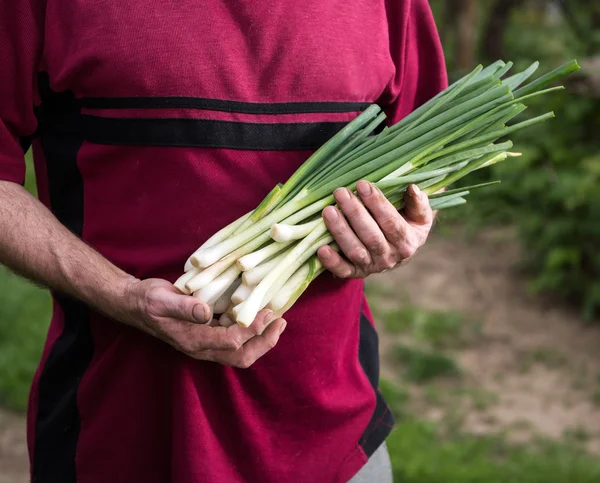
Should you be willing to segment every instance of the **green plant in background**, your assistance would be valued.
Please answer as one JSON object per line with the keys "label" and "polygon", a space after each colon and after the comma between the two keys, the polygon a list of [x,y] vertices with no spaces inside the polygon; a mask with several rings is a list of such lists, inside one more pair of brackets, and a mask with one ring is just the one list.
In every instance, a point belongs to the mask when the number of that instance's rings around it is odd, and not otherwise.
{"label": "green plant in background", "polygon": [[[522,262],[531,274],[531,288],[535,291],[557,294],[580,307],[585,317],[591,319],[600,313],[600,172],[600,36],[600,3],[581,0],[495,0],[488,2],[460,0],[439,1],[433,0],[432,5],[444,38],[450,78],[460,74],[459,62],[464,56],[454,47],[471,48],[473,56],[480,60],[498,54],[515,60],[515,69],[519,69],[537,58],[545,65],[559,65],[565,58],[580,57],[584,67],[577,79],[567,85],[567,92],[555,96],[542,107],[556,111],[557,118],[541,127],[517,134],[513,139],[523,153],[522,157],[508,167],[498,164],[472,181],[481,182],[500,178],[504,183],[483,193],[473,193],[471,201],[458,213],[441,216],[476,224],[507,223],[516,225],[524,248]],[[455,41],[461,32],[446,25],[455,16],[473,15],[475,8],[479,22],[471,22],[474,41],[471,46]],[[541,111],[534,100],[526,113],[533,117]]]}
{"label": "green plant in background", "polygon": [[439,352],[426,350],[402,344],[397,344],[394,348],[394,354],[402,369],[404,378],[410,382],[423,383],[442,376],[456,376],[460,374],[460,369],[453,359]]}
{"label": "green plant in background", "polygon": [[387,330],[392,333],[410,333],[416,341],[425,343],[437,348],[452,346],[458,344],[464,336],[464,322],[462,314],[445,311],[434,311],[428,310],[409,304],[404,304],[399,309],[388,312],[383,315],[383,319]]}
{"label": "green plant in background", "polygon": [[456,376],[460,374],[458,366],[452,357],[439,351],[445,348],[454,347],[466,339],[467,328],[460,313],[427,310],[406,302],[397,309],[382,313],[386,329],[389,333],[410,337],[411,342],[407,344],[398,342],[394,345],[393,356],[405,380],[410,382],[423,383],[441,377]]}
{"label": "green plant in background", "polygon": [[45,291],[0,267],[0,375],[0,405],[16,410],[22,411],[26,408],[27,398],[31,381],[39,360],[49,320],[49,315],[51,308],[51,302],[49,294]]}
{"label": "green plant in background", "polygon": [[521,134],[517,142],[522,146],[523,155],[519,162],[512,165],[512,171],[499,166],[491,168],[490,177],[501,177],[505,182],[496,188],[492,196],[482,196],[477,192],[471,210],[480,210],[480,220],[509,222],[517,224],[523,245],[523,264],[533,275],[531,287],[536,291],[556,293],[581,306],[585,316],[592,319],[600,307],[600,195],[598,188],[600,184],[600,140],[595,133],[600,130],[600,101],[573,94],[552,99],[553,109],[561,113],[557,121],[549,124],[542,130],[533,129],[528,133]]}
{"label": "green plant in background", "polygon": [[[0,266],[0,405],[19,411],[25,410],[31,381],[40,358],[50,318],[51,308],[51,300],[48,292],[28,282]],[[31,159],[27,156],[28,174],[25,187],[31,192],[35,194],[35,184]]]}

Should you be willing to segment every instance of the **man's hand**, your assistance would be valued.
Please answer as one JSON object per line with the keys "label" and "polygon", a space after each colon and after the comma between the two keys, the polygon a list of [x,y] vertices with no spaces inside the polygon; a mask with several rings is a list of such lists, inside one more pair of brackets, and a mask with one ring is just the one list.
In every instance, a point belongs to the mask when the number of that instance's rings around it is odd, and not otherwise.
{"label": "man's hand", "polygon": [[410,259],[425,242],[431,229],[434,217],[426,195],[413,184],[407,189],[404,199],[405,203],[404,216],[385,198],[380,190],[367,181],[361,181],[356,185],[360,199],[349,190],[345,188],[338,189],[334,194],[342,213],[334,206],[326,207],[323,211],[323,217],[328,228],[346,259],[328,246],[319,248],[318,254],[323,266],[340,278],[363,278],[373,273],[380,273]]}
{"label": "man's hand", "polygon": [[162,340],[192,357],[243,368],[248,367],[275,345],[286,323],[282,318],[271,322],[272,316],[264,310],[249,328],[245,329],[236,325],[228,328],[207,326],[208,307],[198,299],[181,294],[172,284],[164,280],[152,279],[141,281],[127,274],[79,239],[58,221],[52,213],[22,187],[13,183],[0,181],[0,264],[5,264],[19,273],[52,289],[79,299],[91,307],[118,321],[137,328]]}
{"label": "man's hand", "polygon": [[142,281],[137,280],[130,282],[124,293],[124,308],[112,315],[117,319],[162,340],[178,350],[196,359],[211,361],[240,368],[248,368],[258,359],[275,346],[286,325],[286,321],[282,319],[273,320],[272,311],[262,310],[249,328],[244,328],[236,324],[226,328],[207,324],[210,313],[208,306],[197,298],[183,295],[169,282],[158,279],[149,279]]}

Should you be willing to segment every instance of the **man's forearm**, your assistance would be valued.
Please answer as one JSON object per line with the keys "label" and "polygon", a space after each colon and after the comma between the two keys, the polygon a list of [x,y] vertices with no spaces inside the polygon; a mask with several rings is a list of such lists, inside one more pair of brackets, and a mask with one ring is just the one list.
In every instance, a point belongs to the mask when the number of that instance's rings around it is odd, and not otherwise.
{"label": "man's forearm", "polygon": [[125,297],[129,283],[135,279],[111,263],[77,237],[61,224],[45,206],[23,188],[13,183],[0,181],[0,262],[22,275],[54,290],[70,295],[83,301],[89,305],[110,315],[111,306],[118,300],[126,303]]}
{"label": "man's forearm", "polygon": [[171,345],[176,349],[196,359],[211,361],[242,368],[247,368],[276,344],[287,323],[282,319],[272,320],[268,311],[261,311],[250,328],[244,328],[236,324],[228,328],[209,326],[210,312],[208,305],[194,297],[185,296],[170,283],[159,279],[138,280],[119,269],[69,231],[38,201],[19,185],[0,181],[0,262],[27,277],[53,289],[76,297],[88,305],[116,320],[136,328]]}

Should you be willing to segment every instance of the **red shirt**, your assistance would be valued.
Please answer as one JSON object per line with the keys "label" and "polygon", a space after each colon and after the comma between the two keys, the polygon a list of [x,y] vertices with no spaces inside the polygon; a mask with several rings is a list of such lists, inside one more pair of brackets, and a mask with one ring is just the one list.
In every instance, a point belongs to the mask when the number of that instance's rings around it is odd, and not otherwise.
{"label": "red shirt", "polygon": [[[215,231],[255,206],[276,182],[284,181],[309,154],[370,103],[380,103],[394,123],[446,86],[444,60],[427,0],[288,1],[162,1],[0,0],[0,179],[21,183],[24,178],[23,152],[32,138],[40,198],[64,224],[115,264],[139,278],[162,277],[174,281],[189,254]],[[34,480],[39,483],[164,483],[282,483],[345,482],[355,474],[388,434],[394,421],[379,391],[377,338],[360,280],[342,281],[323,274],[286,315],[289,326],[277,346],[246,371],[193,360],[160,341],[97,314],[78,301],[55,294],[54,313],[40,366],[33,382],[28,413],[28,436]]]}

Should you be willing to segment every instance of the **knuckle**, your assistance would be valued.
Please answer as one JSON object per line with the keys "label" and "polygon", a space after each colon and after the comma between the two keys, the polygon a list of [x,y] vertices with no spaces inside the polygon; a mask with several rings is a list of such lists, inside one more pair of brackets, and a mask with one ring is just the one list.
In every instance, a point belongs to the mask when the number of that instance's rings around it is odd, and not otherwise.
{"label": "knuckle", "polygon": [[337,256],[335,256],[330,259],[323,261],[324,266],[329,269],[332,270],[337,270],[344,262],[344,261],[340,255],[336,253]]}
{"label": "knuckle", "polygon": [[387,233],[395,235],[399,234],[402,230],[402,226],[398,217],[394,216],[387,216],[381,220],[379,224],[382,230]]}
{"label": "knuckle", "polygon": [[267,338],[266,341],[267,350],[271,350],[272,349],[276,346],[277,342],[277,339],[275,338]]}
{"label": "knuckle", "polygon": [[266,325],[267,325],[268,319],[265,315],[261,314],[253,323],[250,327],[250,328],[252,332],[253,336],[257,336],[261,335],[264,330]]}
{"label": "knuckle", "polygon": [[371,252],[374,256],[378,257],[381,257],[385,255],[389,252],[388,248],[386,244],[379,244],[381,245],[374,246]]}
{"label": "knuckle", "polygon": [[245,356],[241,358],[236,362],[235,366],[241,369],[246,369],[250,368],[254,361],[252,358]]}
{"label": "knuckle", "polygon": [[334,259],[332,260],[328,259],[324,260],[321,259],[321,262],[326,269],[331,270],[335,269],[339,264],[339,260]]}
{"label": "knuckle", "polygon": [[196,344],[190,341],[186,340],[178,343],[176,340],[175,344],[181,351],[187,354],[194,356],[199,353],[201,352],[201,348]]}
{"label": "knuckle", "polygon": [[344,210],[344,214],[349,218],[353,219],[359,217],[361,213],[361,205],[357,202],[353,202],[351,205]]}
{"label": "knuckle", "polygon": [[390,257],[389,257],[385,259],[382,264],[384,270],[388,270],[391,269],[395,267],[397,262]]}
{"label": "knuckle", "polygon": [[358,246],[351,249],[348,254],[348,258],[354,262],[362,264],[368,264],[370,258],[367,250]]}
{"label": "knuckle", "polygon": [[353,272],[352,268],[345,266],[346,267],[342,267],[339,271],[339,277],[342,278],[348,278],[352,277],[353,273]]}
{"label": "knuckle", "polygon": [[426,225],[430,223],[433,217],[433,212],[430,207],[429,205],[422,207],[419,213],[421,220],[421,225]]}
{"label": "knuckle", "polygon": [[338,236],[344,232],[345,225],[344,224],[342,220],[342,215],[338,216],[335,220],[326,219],[326,225],[329,230],[334,236]]}
{"label": "knuckle", "polygon": [[191,321],[195,320],[193,316],[193,308],[188,305],[187,300],[183,299],[174,309],[176,317],[187,321]]}
{"label": "knuckle", "polygon": [[233,338],[225,341],[225,346],[227,350],[237,351],[241,348],[243,344],[239,338]]}
{"label": "knuckle", "polygon": [[378,236],[376,233],[365,238],[364,243],[367,249],[372,253],[376,255],[380,255],[384,253],[386,249],[386,243],[382,236]]}
{"label": "knuckle", "polygon": [[161,308],[162,304],[159,298],[154,293],[150,292],[151,293],[146,294],[145,298],[144,303],[146,310],[146,312],[153,315],[159,313]]}
{"label": "knuckle", "polygon": [[406,242],[400,247],[399,252],[399,256],[403,259],[411,258],[415,254],[417,250],[417,246],[414,244],[410,242]]}

